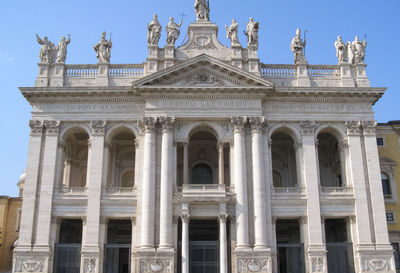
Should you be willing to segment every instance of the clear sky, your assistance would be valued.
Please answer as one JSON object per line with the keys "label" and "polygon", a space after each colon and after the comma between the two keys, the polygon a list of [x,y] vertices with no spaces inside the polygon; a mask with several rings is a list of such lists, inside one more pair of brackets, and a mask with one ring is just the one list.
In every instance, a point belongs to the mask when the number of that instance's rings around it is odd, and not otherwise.
{"label": "clear sky", "polygon": [[[188,24],[196,20],[193,8],[194,0],[116,0],[112,1],[98,0],[70,0],[66,1],[54,0],[15,0],[2,2],[0,13],[0,121],[1,126],[0,143],[0,195],[17,196],[16,184],[26,164],[29,135],[30,106],[19,92],[18,87],[33,86],[38,70],[37,66],[40,46],[36,41],[35,34],[38,33],[40,37],[48,36],[51,41],[57,44],[62,35],[71,34],[72,41],[68,48],[67,64],[88,64],[97,62],[93,46],[99,39],[103,31],[112,32],[113,47],[111,57],[111,63],[144,63],[147,54],[146,27],[151,20],[154,13],[158,13],[160,23],[165,27],[171,15],[179,22],[182,13],[187,15],[184,19],[181,36],[176,44],[181,46]],[[367,74],[373,87],[388,87],[384,97],[374,106],[377,122],[400,120],[399,102],[400,98],[398,84],[400,76],[399,68],[400,62],[400,0],[262,0],[210,0],[211,20],[220,27],[219,40],[226,45],[230,45],[225,36],[225,24],[229,25],[232,19],[236,19],[240,26],[239,36],[242,44],[247,44],[243,32],[250,16],[260,23],[259,57],[263,63],[291,64],[294,60],[289,45],[297,27],[307,31],[307,41],[306,56],[310,64],[337,64],[334,45],[337,35],[342,35],[344,42],[353,41],[356,34],[363,40],[366,33],[368,45],[366,52]],[[167,33],[163,30],[160,47],[164,46]]]}

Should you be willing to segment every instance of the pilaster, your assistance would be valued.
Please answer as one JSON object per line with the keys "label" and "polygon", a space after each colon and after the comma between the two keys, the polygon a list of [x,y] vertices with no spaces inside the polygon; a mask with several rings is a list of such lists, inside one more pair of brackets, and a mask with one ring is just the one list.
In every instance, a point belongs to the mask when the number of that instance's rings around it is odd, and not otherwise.
{"label": "pilaster", "polygon": [[156,45],[149,45],[148,48],[148,57],[145,66],[145,75],[148,75],[156,72],[159,70],[158,65],[159,67],[158,61],[159,63],[159,47]]}
{"label": "pilaster", "polygon": [[48,63],[38,63],[39,71],[38,75],[35,81],[35,87],[48,87],[49,85],[49,78],[51,65]]}
{"label": "pilaster", "polygon": [[65,63],[56,63],[53,65],[52,78],[51,76],[50,86],[55,87],[63,87],[64,83],[65,69]]}
{"label": "pilaster", "polygon": [[34,247],[34,251],[42,251],[50,253],[51,249],[50,242],[50,235],[53,194],[56,175],[56,168],[57,156],[62,156],[57,154],[58,148],[58,134],[60,122],[52,120],[44,120],[45,134],[45,143],[43,156],[42,169],[43,167],[40,187],[39,206],[37,218],[38,216],[36,235],[36,242]]}
{"label": "pilaster", "polygon": [[317,154],[315,140],[315,122],[311,121],[301,121],[299,125],[302,136],[302,147],[303,175],[305,183],[307,199],[308,241],[308,247],[306,251],[308,262],[310,272],[327,272],[326,248],[323,241],[320,206],[319,185]]}
{"label": "pilaster", "polygon": [[355,82],[353,78],[351,68],[351,64],[343,62],[339,64],[341,73],[341,87],[353,87],[355,86]]}
{"label": "pilaster", "polygon": [[175,46],[173,45],[165,45],[164,50],[164,69],[168,68],[174,65],[175,63]]}
{"label": "pilaster", "polygon": [[311,85],[311,83],[308,75],[307,64],[305,63],[297,63],[299,64],[295,64],[295,67],[297,79],[297,86],[300,87],[310,87]]}
{"label": "pilaster", "polygon": [[98,73],[96,77],[96,84],[99,86],[108,86],[109,84],[109,64],[107,63],[99,63],[98,66]]}
{"label": "pilaster", "polygon": [[364,63],[360,63],[355,65],[357,87],[370,87],[370,83],[366,73],[366,66],[368,66]]}
{"label": "pilaster", "polygon": [[100,265],[100,258],[102,246],[99,241],[101,200],[103,156],[104,154],[104,138],[106,125],[106,121],[95,120],[91,122],[92,133],[89,146],[87,170],[87,177],[88,199],[86,221],[85,236],[82,244],[81,261],[81,272],[92,272],[96,273],[101,272]]}

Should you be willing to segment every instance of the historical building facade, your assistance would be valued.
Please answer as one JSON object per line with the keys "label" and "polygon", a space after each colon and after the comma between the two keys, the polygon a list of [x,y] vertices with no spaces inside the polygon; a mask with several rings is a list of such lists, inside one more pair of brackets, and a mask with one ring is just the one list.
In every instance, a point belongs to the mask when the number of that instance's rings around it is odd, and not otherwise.
{"label": "historical building facade", "polygon": [[386,217],[388,225],[389,239],[395,250],[394,258],[395,257],[396,270],[400,272],[400,255],[399,251],[400,239],[400,224],[398,220],[400,216],[400,209],[398,197],[399,197],[400,186],[398,185],[398,181],[400,181],[400,137],[400,121],[390,121],[387,123],[379,123],[377,129],[377,140],[378,150],[380,158],[381,178],[386,210]]}
{"label": "historical building facade", "polygon": [[65,65],[69,39],[63,38],[57,47],[46,38],[36,37],[41,45],[39,71],[34,87],[19,88],[32,107],[31,131],[27,164],[20,238],[14,253],[13,272],[141,272],[145,273],[234,272],[240,273],[275,272],[395,272],[393,249],[389,243],[372,105],[381,97],[385,89],[370,87],[364,61],[366,43],[357,39],[346,45],[339,36],[336,42],[338,65],[309,65],[304,55],[305,44],[298,30],[290,45],[294,58],[294,65],[263,64],[258,57],[258,23],[251,18],[246,29],[248,45],[242,46],[237,38],[239,26],[235,20],[226,30],[232,47],[225,47],[217,39],[218,26],[209,21],[209,1],[195,0],[196,21],[188,26],[188,40],[182,47],[175,47],[181,26],[171,18],[167,28],[167,43],[163,49],[158,46],[162,28],[156,15],[148,25],[148,58],[144,64],[110,65],[111,42],[104,33],[94,48],[99,62],[94,65]]}

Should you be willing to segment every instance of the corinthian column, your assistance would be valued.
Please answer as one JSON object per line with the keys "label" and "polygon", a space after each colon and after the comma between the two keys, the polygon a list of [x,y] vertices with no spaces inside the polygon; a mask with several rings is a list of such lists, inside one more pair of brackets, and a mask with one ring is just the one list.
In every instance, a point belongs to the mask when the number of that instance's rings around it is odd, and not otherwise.
{"label": "corinthian column", "polygon": [[246,122],[246,118],[242,117],[234,117],[231,119],[234,130],[234,177],[235,181],[236,203],[235,207],[236,215],[237,241],[236,249],[248,249],[249,247],[248,217],[248,203],[247,190],[246,157],[244,131],[244,126]]}
{"label": "corinthian column", "polygon": [[141,239],[140,248],[145,249],[147,248],[154,249],[154,233],[155,189],[155,131],[154,133],[157,118],[153,117],[144,117],[140,124],[144,133],[144,147],[143,170],[143,177],[141,193],[142,202],[141,215]]}
{"label": "corinthian column", "polygon": [[188,212],[184,212],[179,216],[181,217],[182,225],[182,241],[181,239],[182,245],[182,273],[189,273],[189,224],[190,216]]}
{"label": "corinthian column", "polygon": [[218,217],[219,223],[219,240],[220,268],[220,273],[227,273],[227,239],[226,224],[228,216],[229,215],[225,213],[221,213]]}
{"label": "corinthian column", "polygon": [[160,241],[159,249],[173,249],[172,234],[172,219],[173,209],[172,202],[173,180],[174,161],[172,156],[173,152],[173,138],[172,129],[175,117],[160,117],[160,122],[162,126],[162,142],[161,165],[161,178],[160,201]]}
{"label": "corinthian column", "polygon": [[265,193],[264,160],[264,149],[262,141],[262,129],[264,122],[264,117],[250,117],[250,121],[252,136],[252,149],[253,183],[254,187],[253,191],[254,209],[254,224],[255,244],[255,248],[259,249],[263,249],[267,248],[268,241],[267,239],[266,198]]}

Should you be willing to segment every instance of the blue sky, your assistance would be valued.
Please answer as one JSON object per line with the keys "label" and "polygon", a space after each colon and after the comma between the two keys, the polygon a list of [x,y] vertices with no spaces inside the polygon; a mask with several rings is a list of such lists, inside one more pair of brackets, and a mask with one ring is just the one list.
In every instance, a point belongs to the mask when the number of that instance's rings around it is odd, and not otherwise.
{"label": "blue sky", "polygon": [[[98,0],[70,0],[66,1],[48,0],[16,0],[3,2],[0,11],[0,119],[1,128],[0,141],[3,145],[0,154],[0,195],[17,196],[17,184],[20,173],[25,169],[29,135],[28,123],[31,108],[20,93],[17,87],[24,86],[33,86],[38,70],[37,65],[40,46],[36,43],[35,34],[47,37],[56,44],[63,35],[72,34],[68,51],[67,64],[80,64],[97,63],[93,46],[99,39],[102,31],[112,32],[113,45],[111,59],[111,63],[144,63],[147,54],[146,27],[151,20],[154,13],[158,13],[160,22],[164,28],[170,16],[180,19],[179,14],[185,13],[182,34],[176,45],[181,45],[188,25],[196,19],[193,9],[194,0],[149,0],[145,1],[129,0],[116,0],[112,1]],[[384,96],[374,107],[378,122],[400,119],[399,103],[400,95],[398,86],[400,57],[400,37],[399,28],[400,0],[394,0],[305,0],[301,1],[297,0],[210,0],[211,12],[211,20],[220,27],[219,38],[223,44],[230,45],[225,36],[225,24],[229,25],[232,19],[236,19],[240,26],[239,37],[242,44],[246,41],[243,31],[250,16],[260,23],[260,40],[259,57],[263,63],[293,63],[293,58],[289,45],[297,27],[307,31],[307,42],[306,55],[310,64],[337,64],[334,45],[337,35],[342,35],[344,41],[353,41],[356,34],[363,39],[366,33],[368,45],[366,54],[367,72],[372,86],[388,88]],[[165,45],[166,33],[163,29],[160,46]]]}

